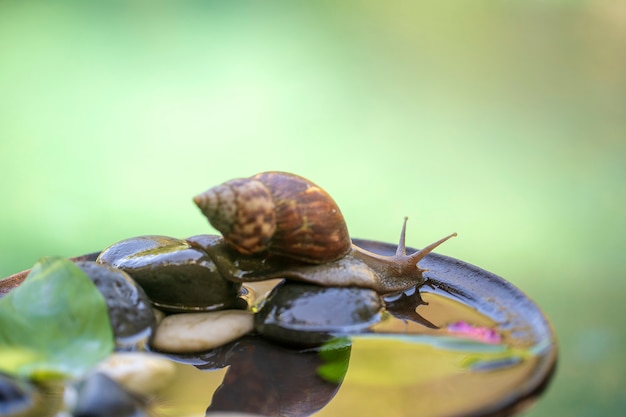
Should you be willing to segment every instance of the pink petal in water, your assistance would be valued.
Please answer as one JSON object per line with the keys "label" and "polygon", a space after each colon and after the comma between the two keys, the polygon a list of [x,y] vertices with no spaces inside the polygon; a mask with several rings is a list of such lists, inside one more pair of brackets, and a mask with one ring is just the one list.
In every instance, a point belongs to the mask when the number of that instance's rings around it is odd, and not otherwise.
{"label": "pink petal in water", "polygon": [[501,336],[493,329],[479,326],[475,326],[463,321],[458,321],[447,326],[447,331],[453,334],[462,336],[490,344],[497,344],[501,343]]}

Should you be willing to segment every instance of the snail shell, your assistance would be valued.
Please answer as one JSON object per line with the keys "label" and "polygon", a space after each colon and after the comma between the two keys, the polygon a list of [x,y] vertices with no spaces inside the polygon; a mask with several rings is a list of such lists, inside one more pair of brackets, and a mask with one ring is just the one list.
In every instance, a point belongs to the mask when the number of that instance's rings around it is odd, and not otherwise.
{"label": "snail shell", "polygon": [[293,174],[281,172],[264,172],[249,178],[231,180],[208,190],[194,197],[194,201],[212,225],[223,235],[226,242],[242,254],[271,253],[311,263],[321,264],[343,258],[351,249],[352,245],[344,218],[338,206],[329,194],[312,182],[304,178]]}

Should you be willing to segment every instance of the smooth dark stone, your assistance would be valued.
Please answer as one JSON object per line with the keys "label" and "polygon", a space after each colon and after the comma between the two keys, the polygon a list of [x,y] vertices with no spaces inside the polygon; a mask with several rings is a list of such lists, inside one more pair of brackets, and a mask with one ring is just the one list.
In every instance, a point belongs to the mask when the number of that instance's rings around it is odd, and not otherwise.
{"label": "smooth dark stone", "polygon": [[30,383],[0,373],[0,416],[8,416],[17,415],[33,407],[34,403],[33,398],[35,394],[36,390]]}
{"label": "smooth dark stone", "polygon": [[160,309],[175,312],[208,311],[230,308],[240,308],[243,302],[238,298],[241,284],[224,280],[210,257],[203,251],[182,240],[163,236],[142,236],[121,241],[104,250],[98,258],[98,262],[109,264],[126,272],[145,290],[153,304]]}
{"label": "smooth dark stone", "polygon": [[255,316],[255,329],[265,337],[288,345],[307,346],[319,345],[332,337],[360,333],[381,320],[382,302],[379,295],[373,290],[358,288],[323,287],[310,284],[285,282],[275,288],[268,297],[260,310]]}
{"label": "smooth dark stone", "polygon": [[80,268],[90,277],[104,297],[108,308],[110,320],[114,333],[117,347],[121,349],[133,348],[149,339],[156,327],[156,321],[149,298],[141,287],[137,285],[129,275],[118,269],[107,265],[89,261],[79,261],[75,264]]}
{"label": "smooth dark stone", "polygon": [[142,400],[125,391],[120,385],[102,373],[94,373],[89,376],[77,386],[78,398],[73,413],[73,417],[147,417],[148,415]]}

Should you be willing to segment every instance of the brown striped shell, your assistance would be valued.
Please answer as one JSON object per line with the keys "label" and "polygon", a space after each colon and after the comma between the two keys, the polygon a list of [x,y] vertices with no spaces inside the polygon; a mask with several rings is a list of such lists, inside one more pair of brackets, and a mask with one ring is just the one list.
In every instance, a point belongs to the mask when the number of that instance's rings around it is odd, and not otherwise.
{"label": "brown striped shell", "polygon": [[281,172],[264,172],[249,178],[231,180],[194,197],[194,201],[210,222],[236,250],[244,254],[253,254],[267,251],[271,253],[313,263],[324,263],[338,259],[346,255],[351,249],[351,242],[343,216],[339,208],[332,198],[322,189],[310,181],[297,175]]}

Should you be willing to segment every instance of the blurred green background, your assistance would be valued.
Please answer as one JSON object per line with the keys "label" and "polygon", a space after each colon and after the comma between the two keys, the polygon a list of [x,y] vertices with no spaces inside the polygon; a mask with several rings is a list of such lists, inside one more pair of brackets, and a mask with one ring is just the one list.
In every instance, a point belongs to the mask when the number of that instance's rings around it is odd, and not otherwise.
{"label": "blurred green background", "polygon": [[527,416],[616,416],[626,409],[626,328],[626,286],[623,262],[626,189],[626,3],[621,0],[554,0],[446,2],[432,1],[257,2],[229,1],[109,1],[105,2],[0,0],[0,174],[3,199],[0,209],[0,277],[28,268],[42,255],[72,256],[98,250],[122,238],[145,234],[163,234],[180,237],[212,231],[190,200],[192,195],[223,181],[267,170],[287,170],[308,177],[331,192],[341,207],[353,236],[396,242],[404,214],[409,216],[408,244],[418,247],[456,230],[460,235],[438,250],[501,275],[529,294],[549,316],[559,337],[561,357],[557,374],[546,394]]}

